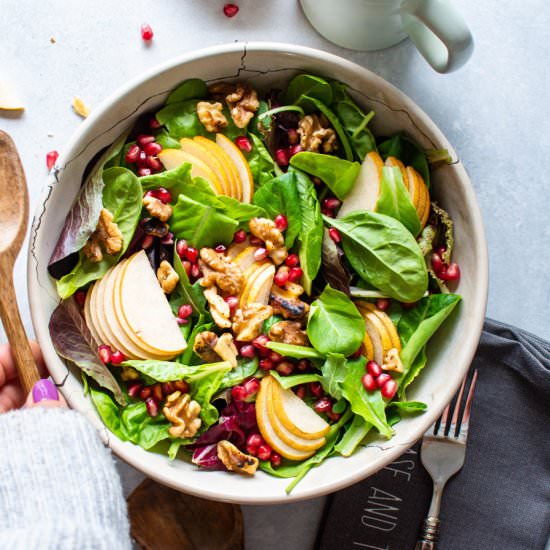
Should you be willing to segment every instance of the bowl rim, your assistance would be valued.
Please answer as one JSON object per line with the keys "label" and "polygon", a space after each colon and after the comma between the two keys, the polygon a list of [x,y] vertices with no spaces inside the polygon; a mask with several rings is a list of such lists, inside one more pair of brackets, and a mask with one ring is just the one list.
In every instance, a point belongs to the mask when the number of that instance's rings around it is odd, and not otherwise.
{"label": "bowl rim", "polygon": [[[440,142],[453,151],[452,147],[442,132],[425,112],[403,92],[386,80],[364,67],[334,54],[318,49],[282,42],[250,42],[244,41],[211,46],[182,54],[146,70],[119,87],[98,105],[91,114],[75,131],[64,147],[57,164],[63,165],[68,152],[72,152],[91,126],[102,117],[111,104],[130,92],[135,88],[162,73],[203,58],[241,52],[244,60],[248,52],[290,54],[340,67],[389,90],[398,97],[404,106],[414,111]],[[368,465],[358,472],[325,483],[321,486],[293,492],[289,496],[282,490],[280,496],[269,496],[250,494],[239,497],[228,496],[207,483],[199,489],[154,470],[151,465],[144,465],[137,454],[129,450],[127,444],[111,434],[98,417],[90,419],[98,430],[98,434],[118,457],[152,479],[180,491],[207,499],[246,504],[273,504],[295,502],[325,495],[355,484],[378,471],[401,455],[405,450],[400,444],[384,449],[384,464],[372,472]],[[472,207],[469,211],[470,222],[477,237],[475,244],[475,253],[478,259],[475,303],[469,304],[471,323],[462,350],[463,363],[461,373],[466,373],[474,356],[482,331],[488,296],[488,253],[483,221],[472,184],[462,163],[458,163],[455,167],[458,172],[457,177],[464,184],[461,190],[465,196],[465,201]],[[36,312],[42,290],[36,276],[36,260],[32,246],[29,246],[27,257],[27,286],[32,322],[39,343],[50,341],[47,323],[41,323]],[[31,243],[40,230],[41,216],[46,202],[51,194],[56,176],[54,172],[39,197],[31,228]],[[416,428],[410,435],[410,446],[419,438],[440,415],[444,405],[439,408],[433,406],[424,413]],[[447,387],[441,403],[450,401],[462,381],[458,379]],[[56,353],[46,349],[45,358],[47,363],[59,358]],[[66,394],[67,401],[75,410],[79,410],[76,400]],[[62,377],[52,375],[57,384],[62,384]]]}

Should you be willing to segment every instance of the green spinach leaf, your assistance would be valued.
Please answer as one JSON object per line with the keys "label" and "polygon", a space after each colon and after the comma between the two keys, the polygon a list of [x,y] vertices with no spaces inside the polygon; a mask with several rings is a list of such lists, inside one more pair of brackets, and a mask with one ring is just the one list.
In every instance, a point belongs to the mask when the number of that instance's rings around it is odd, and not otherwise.
{"label": "green spinach leaf", "polygon": [[362,416],[354,414],[352,421],[344,433],[340,441],[335,445],[335,451],[339,453],[343,456],[347,457],[352,455],[371,429],[372,425],[366,422]]}
{"label": "green spinach leaf", "polygon": [[170,93],[166,101],[166,105],[181,102],[192,99],[201,99],[206,97],[208,92],[206,84],[203,80],[196,78],[192,78],[184,81]]}
{"label": "green spinach leaf", "polygon": [[[299,74],[289,82],[286,94],[286,102],[291,104],[304,103],[302,98],[306,96],[314,98],[327,105],[331,105],[333,97],[331,86],[327,81],[317,76],[306,74]],[[309,108],[310,112],[314,110],[315,106]]]}
{"label": "green spinach leaf", "polygon": [[171,137],[178,140],[184,137],[194,137],[198,135],[206,136],[211,138],[213,134],[207,132],[205,128],[198,118],[196,108],[198,101],[194,99],[168,104],[156,113],[156,118],[159,123],[166,127]]}
{"label": "green spinach leaf", "polygon": [[356,211],[338,219],[323,217],[327,224],[338,229],[341,235],[343,248],[347,259],[361,278],[389,296],[403,302],[416,302],[424,295],[428,285],[428,275],[423,255],[415,239],[402,223],[389,216],[369,211]]}
{"label": "green spinach leaf", "polygon": [[299,374],[295,375],[283,376],[279,375],[275,370],[270,371],[270,375],[274,377],[284,389],[288,389],[302,384],[307,384],[313,382],[321,382],[323,378],[320,374]]}
{"label": "green spinach leaf", "polygon": [[249,165],[256,187],[260,187],[262,186],[276,176],[275,162],[259,137],[254,134],[249,134],[249,138],[251,138],[253,147],[251,152],[247,153],[244,153]]}
{"label": "green spinach leaf", "polygon": [[246,379],[254,375],[258,369],[258,358],[248,359],[244,359],[240,358],[236,367],[225,373],[220,383],[219,390],[220,391],[224,389],[229,388],[241,383]]}

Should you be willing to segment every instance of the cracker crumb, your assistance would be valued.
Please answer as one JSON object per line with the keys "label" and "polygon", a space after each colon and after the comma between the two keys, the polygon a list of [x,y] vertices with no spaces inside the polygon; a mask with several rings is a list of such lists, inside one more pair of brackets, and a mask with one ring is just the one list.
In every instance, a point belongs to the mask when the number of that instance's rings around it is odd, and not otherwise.
{"label": "cracker crumb", "polygon": [[51,37],[50,39],[50,43],[53,44],[57,43],[56,42],[56,41],[55,37]]}

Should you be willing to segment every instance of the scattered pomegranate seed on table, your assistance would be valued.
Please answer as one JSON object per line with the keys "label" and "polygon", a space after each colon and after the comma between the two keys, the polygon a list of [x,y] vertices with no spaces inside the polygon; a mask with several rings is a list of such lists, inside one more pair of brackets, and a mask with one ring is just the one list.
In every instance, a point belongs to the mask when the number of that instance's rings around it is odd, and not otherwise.
{"label": "scattered pomegranate seed on table", "polygon": [[51,170],[55,164],[59,156],[59,153],[55,150],[51,151],[46,154],[46,163],[48,170]]}
{"label": "scattered pomegranate seed on table", "polygon": [[142,24],[140,28],[141,36],[143,41],[147,42],[151,41],[154,35],[153,31],[150,25],[148,24]]}
{"label": "scattered pomegranate seed on table", "polygon": [[239,12],[239,8],[236,4],[228,3],[223,6],[223,12],[226,17],[231,18],[235,16]]}
{"label": "scattered pomegranate seed on table", "polygon": [[341,241],[341,237],[339,232],[336,228],[332,227],[328,229],[328,231],[330,238],[336,243],[340,243]]}
{"label": "scattered pomegranate seed on table", "polygon": [[252,151],[253,147],[251,142],[248,137],[244,136],[238,136],[234,141],[238,148],[244,152],[250,153]]}
{"label": "scattered pomegranate seed on table", "polygon": [[281,231],[285,231],[288,227],[288,220],[286,216],[282,214],[280,214],[276,216],[274,221],[277,228]]}

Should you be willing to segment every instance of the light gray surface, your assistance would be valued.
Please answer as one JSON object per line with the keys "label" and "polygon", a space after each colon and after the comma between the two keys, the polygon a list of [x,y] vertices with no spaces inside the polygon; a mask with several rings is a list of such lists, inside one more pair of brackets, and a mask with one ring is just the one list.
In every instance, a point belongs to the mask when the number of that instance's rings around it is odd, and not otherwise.
{"label": "light gray surface", "polygon": [[[23,117],[0,117],[0,127],[11,134],[19,148],[29,182],[32,212],[46,175],[45,152],[61,148],[81,121],[70,109],[71,96],[78,95],[92,108],[127,80],[169,58],[200,47],[239,40],[269,40],[295,43],[320,48],[346,57],[373,70],[403,90],[426,111],[454,145],[472,179],[485,220],[491,263],[488,315],[550,339],[550,228],[547,211],[547,159],[550,146],[550,73],[548,69],[550,10],[543,0],[461,1],[458,5],[472,29],[477,44],[472,60],[461,70],[450,75],[438,75],[429,68],[408,41],[383,52],[363,53],[341,49],[320,38],[309,26],[295,0],[240,0],[240,13],[233,19],[224,18],[220,0],[181,0],[114,2],[107,0],[84,1],[58,0],[55,4],[33,0],[1,0],[0,79],[13,81],[28,107]],[[249,549],[262,548],[310,549],[323,501],[319,500],[282,507],[244,507]],[[16,285],[26,327],[32,333],[26,295],[25,252],[16,267]],[[146,48],[139,37],[139,25],[149,21],[156,34],[152,45]],[[138,479],[126,465],[121,467],[129,489]]]}

